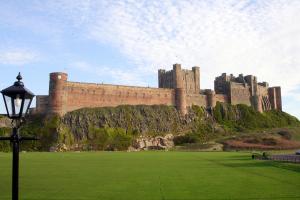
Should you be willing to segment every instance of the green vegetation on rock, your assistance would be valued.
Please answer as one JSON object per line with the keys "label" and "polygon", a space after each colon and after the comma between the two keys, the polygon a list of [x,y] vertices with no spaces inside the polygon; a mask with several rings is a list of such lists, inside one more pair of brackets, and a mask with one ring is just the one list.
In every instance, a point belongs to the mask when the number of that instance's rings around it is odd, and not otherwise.
{"label": "green vegetation on rock", "polygon": [[83,137],[88,134],[89,126],[100,127],[121,128],[128,132],[136,132],[142,134],[148,134],[173,133],[177,133],[189,129],[185,126],[188,124],[180,115],[174,107],[161,105],[147,106],[141,105],[133,106],[125,105],[123,106],[114,107],[94,108],[87,108],[81,109],[67,113],[62,119],[63,123],[69,126],[71,130],[76,136]]}
{"label": "green vegetation on rock", "polygon": [[99,128],[91,127],[89,130],[88,140],[87,141],[92,150],[127,150],[128,148],[131,144],[134,133],[132,132],[125,131],[124,129],[120,128],[107,128],[109,127]]}
{"label": "green vegetation on rock", "polygon": [[[221,103],[217,103],[216,107],[209,113],[204,107],[193,106],[189,109],[189,113],[183,118],[174,106],[156,105],[152,106],[140,105],[134,106],[126,105],[115,107],[93,108],[85,108],[67,113],[64,117],[54,116],[43,116],[39,115],[31,116],[26,125],[22,127],[20,131],[23,136],[36,136],[41,139],[38,141],[26,142],[22,143],[22,149],[29,151],[48,151],[52,148],[67,150],[125,150],[131,145],[134,140],[140,136],[147,136],[152,137],[159,136],[163,136],[170,133],[174,135],[174,141],[176,145],[182,145],[188,143],[196,143],[203,144],[209,141],[243,132],[252,131],[264,130],[281,127],[300,127],[300,122],[294,117],[284,112],[274,110],[262,113],[257,112],[251,107],[244,105],[233,105]],[[1,151],[8,151],[9,143],[2,143],[0,146]],[[0,128],[0,134],[5,135],[9,134],[10,129],[6,128]],[[294,134],[289,136],[285,134],[285,137],[295,138]]]}
{"label": "green vegetation on rock", "polygon": [[232,105],[224,103],[217,102],[217,104],[213,110],[213,115],[217,123],[221,124],[225,130],[230,131],[242,132],[242,131],[263,129],[283,127],[291,127],[300,126],[300,123],[298,119],[284,112],[276,110],[267,111],[263,113],[258,112],[251,107],[241,104],[236,105]]}

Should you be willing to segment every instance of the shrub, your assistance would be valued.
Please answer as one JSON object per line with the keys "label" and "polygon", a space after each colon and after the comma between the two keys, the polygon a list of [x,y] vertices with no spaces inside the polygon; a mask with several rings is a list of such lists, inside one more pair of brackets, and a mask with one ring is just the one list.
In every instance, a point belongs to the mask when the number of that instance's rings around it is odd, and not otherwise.
{"label": "shrub", "polygon": [[138,134],[135,132],[137,131],[130,132],[132,131],[125,131],[125,129],[119,128],[111,128],[107,127],[99,128],[90,126],[89,129],[88,137],[87,142],[89,146],[90,146],[92,150],[125,150],[131,145],[133,137],[132,135]]}
{"label": "shrub", "polygon": [[181,145],[191,143],[196,143],[200,140],[199,139],[196,134],[189,133],[189,134],[178,136],[174,137],[174,139],[173,140],[175,145]]}
{"label": "shrub", "polygon": [[283,130],[281,131],[279,131],[278,134],[283,138],[288,140],[292,139],[292,134],[290,132]]}
{"label": "shrub", "polygon": [[274,138],[263,138],[262,141],[263,144],[266,145],[272,145],[270,146],[275,145],[277,144],[277,140]]}
{"label": "shrub", "polygon": [[[8,141],[0,141],[0,151],[6,152],[10,151],[10,142]],[[10,135],[12,130],[10,129],[12,128],[1,127],[0,130],[0,137],[3,136],[8,136]]]}

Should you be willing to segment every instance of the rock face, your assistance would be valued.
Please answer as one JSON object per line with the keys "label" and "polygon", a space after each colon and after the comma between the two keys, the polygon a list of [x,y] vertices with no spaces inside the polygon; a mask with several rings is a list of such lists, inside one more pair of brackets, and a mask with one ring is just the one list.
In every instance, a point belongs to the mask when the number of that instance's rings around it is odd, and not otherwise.
{"label": "rock face", "polygon": [[104,108],[88,108],[82,109],[68,113],[62,118],[62,122],[68,127],[69,127],[76,139],[85,138],[89,133],[89,127],[107,127],[122,128],[126,130],[132,130],[136,131],[142,135],[145,135],[149,133],[155,133],[160,135],[164,135],[164,133],[178,133],[185,132],[193,127],[193,121],[197,120],[197,116],[193,113],[190,113],[184,117],[182,117],[175,107],[161,105],[147,106],[142,105],[132,106],[128,106],[120,106],[113,108],[108,107]]}
{"label": "rock face", "polygon": [[133,142],[133,144],[129,149],[129,151],[151,150],[166,150],[170,149],[174,147],[174,143],[173,141],[174,137],[172,134],[168,134],[163,137],[164,136],[149,137],[141,136]]}

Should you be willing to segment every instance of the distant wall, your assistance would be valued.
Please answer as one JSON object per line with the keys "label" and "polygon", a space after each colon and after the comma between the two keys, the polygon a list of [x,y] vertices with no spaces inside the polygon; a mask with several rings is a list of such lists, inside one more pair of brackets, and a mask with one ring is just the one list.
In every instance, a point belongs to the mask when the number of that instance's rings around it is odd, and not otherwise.
{"label": "distant wall", "polygon": [[49,108],[49,96],[47,95],[37,95],[36,98],[36,112],[41,113],[46,113],[48,108]]}
{"label": "distant wall", "polygon": [[193,105],[196,105],[206,107],[207,105],[207,99],[206,95],[198,94],[187,94],[187,106],[189,107]]}
{"label": "distant wall", "polygon": [[218,102],[227,103],[228,101],[228,96],[223,94],[215,94],[215,101]]}
{"label": "distant wall", "polygon": [[164,89],[141,87],[135,87],[114,85],[96,84],[92,84],[72,82],[68,82],[66,88],[68,95],[66,112],[74,110],[85,107],[100,107],[124,105],[137,105],[141,104],[148,105],[156,105],[160,104],[169,105],[175,105],[175,94],[173,89]]}

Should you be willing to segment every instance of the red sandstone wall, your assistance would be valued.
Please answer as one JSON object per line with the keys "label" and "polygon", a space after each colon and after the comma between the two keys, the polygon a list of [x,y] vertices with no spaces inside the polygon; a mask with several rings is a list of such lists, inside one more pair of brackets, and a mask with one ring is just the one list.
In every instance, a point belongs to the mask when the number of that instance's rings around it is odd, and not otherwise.
{"label": "red sandstone wall", "polygon": [[207,105],[206,99],[206,95],[196,94],[187,94],[187,106],[197,105],[199,106],[206,107]]}
{"label": "red sandstone wall", "polygon": [[37,95],[36,98],[36,110],[34,110],[38,113],[46,113],[49,105],[49,96],[47,95]]}
{"label": "red sandstone wall", "polygon": [[276,96],[276,92],[274,87],[268,89],[268,94],[271,105],[272,110],[273,109],[277,109]]}
{"label": "red sandstone wall", "polygon": [[250,93],[249,86],[244,86],[243,84],[235,83],[231,83],[230,88],[230,103],[233,105],[240,104],[244,104],[250,106],[251,106],[250,95]]}
{"label": "red sandstone wall", "polygon": [[66,112],[74,110],[85,107],[100,107],[124,105],[137,105],[141,104],[148,105],[157,105],[161,104],[168,105],[175,105],[175,93],[174,89],[151,88],[145,87],[138,87],[122,86],[114,85],[98,84],[94,84],[71,82],[67,82],[67,87],[65,88],[67,92],[67,99]]}
{"label": "red sandstone wall", "polygon": [[282,106],[281,91],[281,87],[275,87],[276,93],[276,98],[277,108],[278,110],[282,110]]}
{"label": "red sandstone wall", "polygon": [[228,101],[228,96],[223,94],[215,94],[215,102],[222,102],[227,103]]}

